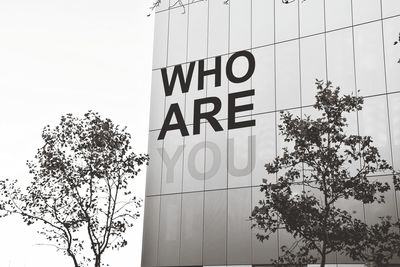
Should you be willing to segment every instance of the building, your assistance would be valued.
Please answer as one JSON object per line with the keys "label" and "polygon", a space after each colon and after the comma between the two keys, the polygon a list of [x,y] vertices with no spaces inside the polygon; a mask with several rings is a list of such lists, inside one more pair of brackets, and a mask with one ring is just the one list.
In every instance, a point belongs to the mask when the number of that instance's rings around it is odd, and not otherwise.
{"label": "building", "polygon": [[[365,103],[362,111],[349,118],[351,132],[372,136],[383,157],[399,171],[400,167],[400,63],[400,45],[393,45],[400,33],[400,0],[318,0],[296,1],[284,5],[281,0],[230,0],[228,5],[222,0],[183,0],[184,8],[175,0],[162,2],[155,14],[155,31],[149,145],[150,163],[147,176],[142,266],[212,266],[241,265],[246,266],[267,264],[278,255],[278,248],[291,238],[282,231],[263,244],[258,241],[248,219],[252,209],[262,196],[257,187],[267,175],[263,165],[274,158],[284,144],[277,132],[280,110],[289,110],[296,114],[312,114],[310,106],[314,101],[315,79],[330,80],[342,88],[342,94],[357,93],[365,97]],[[386,193],[386,204],[363,205],[356,203],[343,203],[348,209],[356,211],[356,216],[370,223],[377,221],[379,216],[390,215],[398,219],[400,208],[400,195],[393,190]],[[181,114],[187,128],[168,131],[164,137],[160,132],[172,106],[174,111],[170,124],[176,124]],[[223,130],[215,132],[215,126],[203,119],[198,125],[199,113],[212,112]],[[237,118],[228,118],[228,95],[233,95],[236,106],[244,106],[243,111],[233,112]],[[351,260],[337,255],[328,257],[328,263],[351,263]],[[248,51],[254,56],[255,70],[251,71],[251,58],[238,51]],[[247,127],[228,127],[230,122],[248,122]],[[201,104],[203,98],[220,99],[220,104],[212,101]],[[392,181],[388,174],[370,178]],[[176,83],[170,83],[175,69]]]}

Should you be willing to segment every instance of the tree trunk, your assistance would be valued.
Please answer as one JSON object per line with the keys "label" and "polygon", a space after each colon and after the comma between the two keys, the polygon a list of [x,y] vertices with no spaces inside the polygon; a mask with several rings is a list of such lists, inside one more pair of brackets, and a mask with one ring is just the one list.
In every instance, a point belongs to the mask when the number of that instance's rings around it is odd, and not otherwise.
{"label": "tree trunk", "polygon": [[325,267],[326,261],[326,244],[327,243],[323,242],[323,246],[321,256],[321,262],[320,267]]}
{"label": "tree trunk", "polygon": [[95,260],[95,267],[100,267],[101,265],[101,255],[96,255]]}
{"label": "tree trunk", "polygon": [[77,260],[73,252],[69,250],[67,251],[69,256],[73,259],[74,265],[74,267],[79,267],[78,261]]}

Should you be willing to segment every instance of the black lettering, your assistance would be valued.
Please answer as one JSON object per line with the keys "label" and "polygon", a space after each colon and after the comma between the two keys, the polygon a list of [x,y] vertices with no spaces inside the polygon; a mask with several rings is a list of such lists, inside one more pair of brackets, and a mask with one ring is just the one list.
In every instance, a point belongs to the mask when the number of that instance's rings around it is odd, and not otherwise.
{"label": "black lettering", "polygon": [[[200,123],[201,119],[206,119],[210,124],[213,127],[214,131],[222,131],[223,129],[218,121],[214,116],[220,111],[221,107],[221,102],[219,98],[215,97],[210,97],[206,98],[200,99],[194,101],[194,119],[193,134],[195,135],[200,133]],[[201,106],[204,104],[213,104],[213,109],[210,111],[202,113],[201,110]]]}
{"label": "black lettering", "polygon": [[[255,68],[255,59],[253,55],[248,51],[244,50],[235,53],[229,58],[226,67],[226,74],[229,80],[234,83],[241,83],[246,81],[253,75]],[[244,76],[240,77],[236,77],[233,73],[233,64],[236,59],[241,56],[245,57],[248,61],[248,68],[247,72]]]}
{"label": "black lettering", "polygon": [[[171,104],[163,124],[162,128],[158,137],[158,140],[162,140],[164,139],[167,132],[168,131],[175,130],[179,129],[181,133],[182,136],[188,136],[189,134],[184,120],[180,109],[178,103],[173,103],[175,104]],[[177,123],[175,124],[171,124],[171,121],[174,114],[177,121]]]}
{"label": "black lettering", "polygon": [[167,69],[165,68],[161,69],[165,95],[168,96],[172,95],[174,87],[177,77],[179,78],[179,82],[181,87],[182,93],[187,93],[190,87],[190,85],[192,78],[195,65],[195,62],[191,62],[189,65],[189,68],[186,79],[185,78],[183,72],[182,65],[178,65],[174,67],[171,79],[169,82],[168,77]]}
{"label": "black lettering", "polygon": [[228,129],[232,129],[248,127],[255,126],[255,120],[248,120],[244,121],[236,122],[236,113],[251,110],[253,109],[253,104],[249,104],[236,106],[236,99],[251,96],[255,94],[254,88],[253,90],[250,90],[234,93],[229,94],[228,99]]}
{"label": "black lettering", "polygon": [[217,87],[221,86],[221,56],[219,56],[215,58],[215,68],[213,69],[208,70],[204,70],[204,60],[200,60],[199,62],[198,77],[198,90],[200,90],[204,89],[204,77],[210,75],[215,75],[215,87]]}

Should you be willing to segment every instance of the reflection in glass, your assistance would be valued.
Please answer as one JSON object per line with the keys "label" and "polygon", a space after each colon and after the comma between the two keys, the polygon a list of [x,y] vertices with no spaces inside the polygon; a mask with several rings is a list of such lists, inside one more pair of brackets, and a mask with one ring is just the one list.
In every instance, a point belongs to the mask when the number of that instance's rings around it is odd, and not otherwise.
{"label": "reflection in glass", "polygon": [[241,188],[239,189],[232,189],[228,190],[228,243],[227,252],[228,258],[227,260],[228,264],[245,264],[251,262],[251,222],[248,220],[252,210],[251,203],[251,188]]}
{"label": "reflection in glass", "polygon": [[167,195],[161,196],[161,207],[160,216],[159,237],[158,262],[159,266],[175,266],[179,264],[179,255],[180,233],[180,225],[181,203],[181,196],[179,193],[174,195]]}
{"label": "reflection in glass", "polygon": [[220,190],[218,191],[211,191],[205,192],[205,200],[204,223],[204,241],[203,248],[204,252],[203,257],[203,265],[218,265],[226,263],[226,249],[227,215],[227,190]]}

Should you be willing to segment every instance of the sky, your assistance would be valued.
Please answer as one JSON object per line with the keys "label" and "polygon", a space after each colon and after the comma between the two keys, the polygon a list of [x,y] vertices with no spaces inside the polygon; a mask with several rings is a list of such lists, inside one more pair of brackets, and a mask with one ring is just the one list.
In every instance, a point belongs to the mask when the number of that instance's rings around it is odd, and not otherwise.
{"label": "sky", "polygon": [[[136,153],[147,152],[147,140],[149,113],[153,30],[154,16],[147,17],[151,1],[123,0],[0,0],[0,174],[0,179],[16,178],[28,184],[30,178],[25,161],[33,159],[37,148],[42,145],[41,132],[45,125],[56,126],[59,122],[61,115],[68,113],[81,117],[87,110],[94,110],[118,124],[127,127],[133,138],[133,146]],[[32,226],[28,227],[17,217],[0,219],[0,267],[66,267],[72,266],[70,259],[54,248],[42,244],[47,244]],[[123,266],[140,266],[142,231],[142,219],[138,219],[134,227],[127,232],[128,246],[117,252],[112,251],[105,255],[105,261],[114,267]],[[134,186],[136,195],[144,199],[145,171],[136,178]]]}

